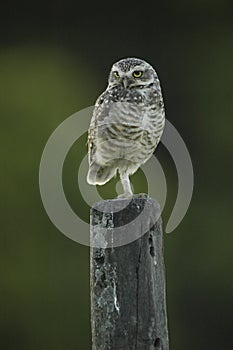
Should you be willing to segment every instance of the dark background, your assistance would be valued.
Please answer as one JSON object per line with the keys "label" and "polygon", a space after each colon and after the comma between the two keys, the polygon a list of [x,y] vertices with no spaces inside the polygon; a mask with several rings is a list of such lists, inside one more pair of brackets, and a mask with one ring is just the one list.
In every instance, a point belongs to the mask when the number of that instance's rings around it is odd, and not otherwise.
{"label": "dark background", "polygon": [[[232,37],[232,10],[231,1],[208,0],[146,3],[79,3],[75,1],[38,1],[5,2],[1,4],[0,35],[1,126],[0,130],[1,148],[1,233],[3,238],[0,248],[2,283],[1,299],[3,315],[0,326],[2,349],[39,349],[74,349],[91,350],[89,287],[89,249],[68,239],[55,228],[47,216],[40,198],[38,182],[38,173],[40,158],[47,139],[56,127],[71,114],[93,104],[100,93],[105,89],[107,76],[112,63],[123,57],[134,56],[148,60],[156,68],[162,84],[167,116],[181,134],[190,152],[194,167],[195,185],[192,203],[186,216],[175,232],[164,237],[167,280],[167,297],[171,350],[231,349],[232,335],[232,229],[231,194],[232,184]],[[155,152],[164,169],[168,184],[168,194],[163,220],[166,224],[175,201],[177,188],[177,177],[174,164],[161,144]],[[64,173],[65,187],[76,212],[80,213],[80,198],[77,188],[77,160],[81,157],[74,145],[65,164]],[[84,206],[80,214],[88,218],[88,207]]]}

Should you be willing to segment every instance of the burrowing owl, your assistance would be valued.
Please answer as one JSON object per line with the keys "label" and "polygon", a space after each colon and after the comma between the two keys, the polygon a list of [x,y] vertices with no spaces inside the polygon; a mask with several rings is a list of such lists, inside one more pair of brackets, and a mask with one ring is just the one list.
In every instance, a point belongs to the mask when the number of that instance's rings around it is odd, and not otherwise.
{"label": "burrowing owl", "polygon": [[100,95],[96,102],[88,133],[89,159],[89,169],[87,177],[87,183],[94,185],[102,185],[109,181],[116,173],[118,169],[124,193],[121,197],[130,197],[133,195],[130,183],[129,176],[137,171],[141,164],[145,163],[152,155],[159,142],[164,128],[165,120],[165,116],[163,100],[158,76],[152,66],[143,60],[136,58],[125,58],[113,64],[109,77],[107,89]]}

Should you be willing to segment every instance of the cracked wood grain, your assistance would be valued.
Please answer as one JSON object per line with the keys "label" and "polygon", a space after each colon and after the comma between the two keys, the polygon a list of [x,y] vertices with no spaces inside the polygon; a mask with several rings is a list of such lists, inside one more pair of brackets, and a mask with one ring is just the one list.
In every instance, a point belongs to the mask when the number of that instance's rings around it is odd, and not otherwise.
{"label": "cracked wood grain", "polygon": [[[91,314],[92,342],[92,350],[169,350],[165,292],[165,274],[163,254],[163,239],[159,205],[151,198],[144,199],[134,197],[123,210],[112,210],[125,206],[123,199],[108,200],[97,203],[91,210],[91,241],[96,246],[91,248],[90,254]],[[134,234],[137,239],[125,245],[120,245],[116,235],[123,237]],[[140,212],[143,212],[142,224],[133,225],[134,220]],[[117,231],[113,230],[117,227],[121,229]],[[127,225],[130,221],[132,225]],[[155,216],[159,219],[154,220]],[[121,237],[120,242],[124,241]],[[98,248],[98,240],[100,243]]]}

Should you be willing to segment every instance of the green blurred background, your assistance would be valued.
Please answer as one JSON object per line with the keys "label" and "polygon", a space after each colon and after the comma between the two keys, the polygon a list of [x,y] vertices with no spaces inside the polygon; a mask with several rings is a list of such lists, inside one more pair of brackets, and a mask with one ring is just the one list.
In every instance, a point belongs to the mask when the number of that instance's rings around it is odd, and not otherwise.
{"label": "green blurred background", "polygon": [[[230,1],[206,0],[202,1],[154,2],[152,6],[141,3],[83,4],[69,0],[22,2],[6,2],[1,5],[1,41],[0,54],[1,118],[0,139],[2,143],[1,150],[1,255],[1,349],[14,350],[71,349],[91,350],[90,325],[89,279],[89,249],[70,240],[60,233],[49,220],[41,202],[38,183],[38,173],[40,158],[47,139],[57,126],[71,114],[93,104],[100,93],[105,89],[107,77],[111,64],[122,57],[137,56],[149,61],[156,67],[162,84],[167,116],[181,134],[191,154],[195,175],[195,185],[192,203],[182,223],[173,233],[164,237],[167,284],[167,300],[171,350],[230,349],[232,338],[232,213],[231,209],[232,169],[232,52],[232,7]],[[68,155],[64,168],[64,185],[68,199],[77,213],[88,220],[89,210],[87,205],[80,206],[81,200],[77,185],[78,164],[82,156],[79,145],[75,144]],[[161,144],[155,153],[165,171],[168,187],[168,195],[162,221],[166,224],[175,202],[177,187],[177,176],[174,165],[165,148]],[[114,194],[114,180],[103,192],[104,197]],[[136,189],[140,191],[140,174],[132,178]],[[82,138],[82,152],[86,151],[85,140]]]}

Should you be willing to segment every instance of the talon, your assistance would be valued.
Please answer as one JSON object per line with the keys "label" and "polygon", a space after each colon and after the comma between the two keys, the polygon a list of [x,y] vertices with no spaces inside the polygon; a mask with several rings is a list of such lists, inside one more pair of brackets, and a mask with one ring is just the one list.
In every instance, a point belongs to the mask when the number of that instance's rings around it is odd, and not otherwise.
{"label": "talon", "polygon": [[150,197],[149,196],[147,193],[138,193],[140,194],[135,194],[134,197],[137,198],[142,198],[146,199]]}
{"label": "talon", "polygon": [[133,194],[131,193],[124,193],[122,194],[117,196],[118,199],[128,199],[133,197]]}

